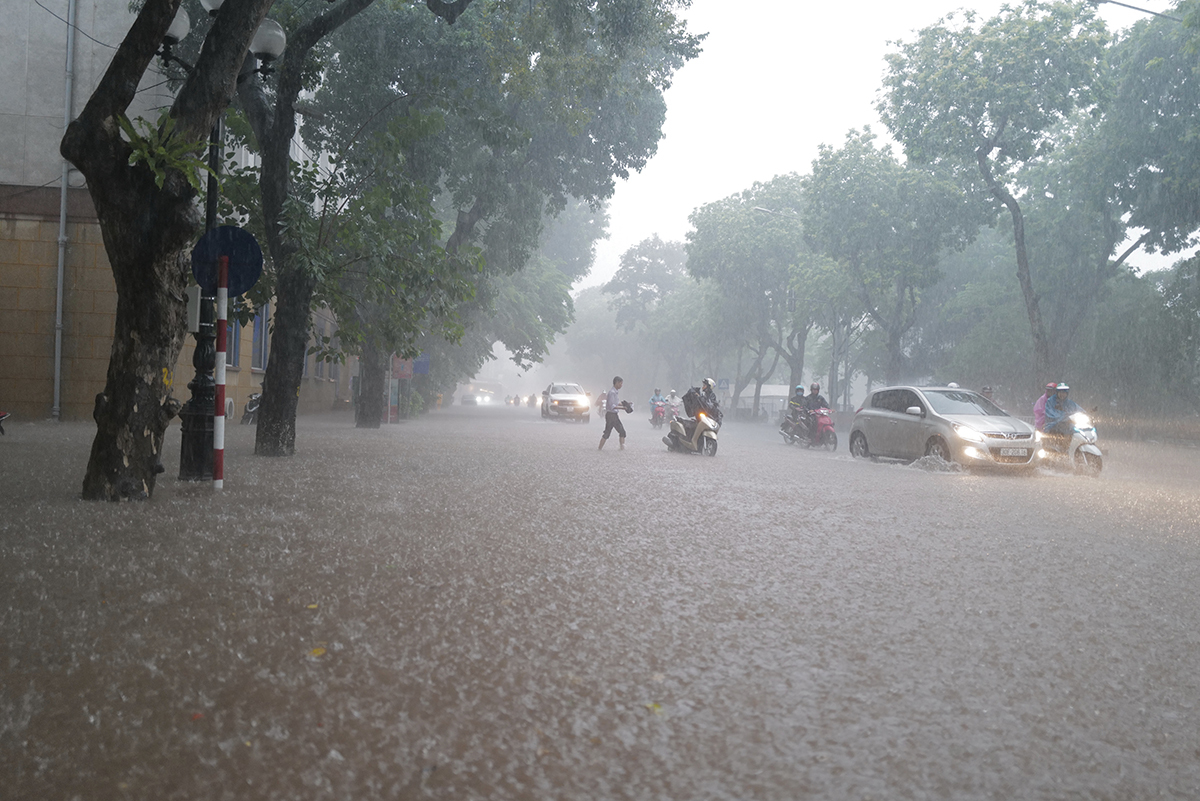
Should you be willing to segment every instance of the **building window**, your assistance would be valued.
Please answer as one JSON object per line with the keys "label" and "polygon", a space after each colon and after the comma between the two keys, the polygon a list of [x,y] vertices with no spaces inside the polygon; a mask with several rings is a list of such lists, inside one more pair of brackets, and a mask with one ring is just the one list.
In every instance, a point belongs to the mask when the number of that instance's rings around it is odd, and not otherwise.
{"label": "building window", "polygon": [[268,330],[269,326],[269,303],[260,308],[253,321],[252,369],[265,370],[268,356],[269,340]]}
{"label": "building window", "polygon": [[226,363],[228,368],[238,368],[240,359],[240,347],[241,325],[236,319],[229,319],[227,325],[227,346]]}

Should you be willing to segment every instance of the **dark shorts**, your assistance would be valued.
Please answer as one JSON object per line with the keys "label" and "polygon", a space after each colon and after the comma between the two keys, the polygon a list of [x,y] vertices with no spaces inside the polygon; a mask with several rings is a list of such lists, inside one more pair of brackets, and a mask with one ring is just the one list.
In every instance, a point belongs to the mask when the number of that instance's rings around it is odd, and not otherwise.
{"label": "dark shorts", "polygon": [[626,432],[619,418],[619,412],[607,412],[605,416],[606,426],[602,438],[607,440],[612,430],[616,430],[621,438],[626,438]]}

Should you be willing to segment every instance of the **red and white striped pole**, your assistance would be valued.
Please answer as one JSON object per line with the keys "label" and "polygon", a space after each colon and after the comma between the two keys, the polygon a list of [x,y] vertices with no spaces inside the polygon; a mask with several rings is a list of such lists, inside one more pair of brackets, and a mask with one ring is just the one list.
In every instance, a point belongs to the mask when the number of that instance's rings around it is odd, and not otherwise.
{"label": "red and white striped pole", "polygon": [[219,256],[218,264],[216,355],[214,374],[215,382],[215,396],[213,438],[213,486],[215,490],[223,489],[223,459],[224,453],[225,415],[226,363],[228,324],[227,319],[228,291],[228,274],[229,260],[228,256]]}

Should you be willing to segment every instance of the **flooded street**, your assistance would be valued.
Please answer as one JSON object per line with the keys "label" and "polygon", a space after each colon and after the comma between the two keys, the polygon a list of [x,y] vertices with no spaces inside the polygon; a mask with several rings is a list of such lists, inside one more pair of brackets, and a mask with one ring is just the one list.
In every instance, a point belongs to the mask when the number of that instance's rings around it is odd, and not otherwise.
{"label": "flooded street", "polygon": [[716,458],[669,454],[641,413],[627,416],[628,449],[595,451],[602,426],[542,421],[536,409],[454,407],[377,431],[356,431],[348,414],[299,419],[298,456],[285,461],[253,457],[253,429],[230,427],[224,493],[177,483],[178,430],[169,435],[168,470],[150,503],[107,505],[76,501],[94,425],[9,424],[0,448],[0,796],[16,799],[608,799],[827,799],[1197,798],[1200,784],[1200,450],[1110,442],[1102,477],[972,475],[853,460],[843,447],[833,455],[784,446],[771,426],[726,425]]}

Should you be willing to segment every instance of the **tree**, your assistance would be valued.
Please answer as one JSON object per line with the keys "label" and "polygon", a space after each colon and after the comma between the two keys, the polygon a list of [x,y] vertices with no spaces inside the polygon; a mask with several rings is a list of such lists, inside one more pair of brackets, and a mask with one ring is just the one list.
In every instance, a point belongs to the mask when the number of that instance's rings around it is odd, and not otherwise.
{"label": "tree", "polygon": [[1010,213],[1016,247],[1017,274],[1033,338],[1037,375],[1047,375],[1054,362],[1029,264],[1022,207],[1014,190],[1014,171],[1023,164],[1050,151],[1055,145],[1050,133],[1077,109],[1091,109],[1097,103],[1101,87],[1107,35],[1093,8],[1085,5],[1027,0],[974,28],[974,14],[966,13],[960,25],[952,15],[919,32],[916,39],[888,56],[880,115],[913,164],[934,164],[957,175],[966,187],[982,181],[982,188]]}
{"label": "tree", "polygon": [[[449,221],[444,248],[452,256],[479,239],[490,275],[512,275],[532,254],[545,212],[561,210],[571,195],[594,203],[611,193],[614,179],[642,166],[656,146],[665,110],[660,96],[675,69],[698,52],[699,39],[688,35],[671,11],[677,2],[555,0],[536,9],[521,3],[494,3],[463,19],[453,33],[424,16],[415,18],[408,4],[373,10],[370,27],[356,27],[354,38],[333,42],[338,56],[323,64],[304,137],[327,152],[343,152],[362,133],[387,124],[395,115],[440,112],[446,127],[405,153],[414,178],[438,189]],[[273,358],[268,371],[267,394],[262,407],[256,452],[286,455],[294,449],[295,390],[301,373],[310,305],[320,278],[300,264],[277,267],[279,280]],[[279,147],[278,132],[266,131],[280,161],[270,192],[277,192],[287,154]],[[276,124],[291,123],[295,93],[288,109],[276,108]],[[261,95],[251,80],[242,93],[250,105]],[[296,247],[280,239],[280,256],[293,258]],[[264,115],[251,113],[257,132],[263,128]],[[268,212],[268,227],[278,227],[279,214]],[[264,211],[274,205],[264,184]]]}
{"label": "tree", "polygon": [[687,368],[692,359],[697,326],[702,320],[691,321],[682,319],[675,307],[690,300],[683,295],[691,281],[686,268],[687,257],[683,243],[662,241],[656,234],[627,250],[621,257],[619,271],[602,287],[605,293],[613,296],[610,304],[616,315],[615,324],[625,332],[636,333],[647,349],[665,364],[667,384],[683,384],[689,380]]}
{"label": "tree", "polygon": [[[292,232],[296,221],[288,216],[293,184],[291,149],[296,133],[297,107],[301,92],[316,85],[324,55],[317,45],[370,6],[374,0],[343,0],[323,9],[301,1],[281,8],[290,23],[288,43],[272,93],[255,74],[239,84],[238,97],[253,130],[262,162],[259,182],[264,230],[274,269],[276,305],[269,363],[256,433],[256,454],[274,456],[289,455],[294,451],[296,404],[306,356],[312,299],[321,275],[302,258],[302,247]],[[452,24],[473,0],[424,0],[431,14]]]}
{"label": "tree", "polygon": [[155,486],[165,430],[179,405],[171,396],[171,376],[185,333],[185,290],[189,273],[186,255],[201,225],[196,203],[199,161],[210,129],[229,102],[252,36],[271,4],[271,0],[230,0],[220,9],[193,69],[186,77],[167,115],[153,126],[134,127],[124,115],[179,6],[179,0],[147,0],[79,117],[68,126],[60,150],[86,178],[99,221],[118,296],[114,335],[104,392],[98,396],[94,416],[98,426],[83,484],[84,499],[113,500],[150,497]]}
{"label": "tree", "polygon": [[808,285],[799,272],[805,250],[800,221],[802,207],[800,177],[792,173],[758,184],[739,194],[699,207],[688,217],[694,228],[687,235],[688,270],[695,278],[710,278],[724,295],[726,316],[720,323],[739,338],[755,357],[754,375],[773,349],[790,366],[790,384],[801,383],[808,334],[812,327],[812,307],[799,301],[791,290],[792,284]]}
{"label": "tree", "polygon": [[840,151],[822,144],[811,174],[802,181],[806,202],[803,213],[805,238],[811,248],[844,265],[866,314],[884,335],[888,357],[885,379],[890,383],[900,382],[904,369],[904,337],[915,322],[921,294],[938,279],[937,262],[942,249],[962,247],[974,233],[980,219],[958,187],[918,167],[901,165],[893,156],[889,145],[877,150],[871,130],[850,131]]}

